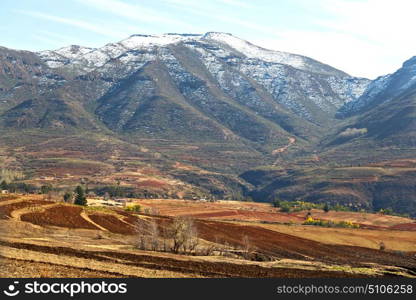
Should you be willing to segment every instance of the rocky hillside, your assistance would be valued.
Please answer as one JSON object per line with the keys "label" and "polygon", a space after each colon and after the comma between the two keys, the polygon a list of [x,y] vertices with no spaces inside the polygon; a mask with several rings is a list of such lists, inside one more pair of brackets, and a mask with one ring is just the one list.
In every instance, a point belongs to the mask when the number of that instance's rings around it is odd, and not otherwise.
{"label": "rocky hillside", "polygon": [[368,85],[364,93],[353,101],[344,104],[340,109],[337,115],[340,117],[350,116],[365,112],[372,109],[374,107],[388,101],[416,90],[416,56],[415,56],[405,62],[401,68],[392,74],[381,76]]}

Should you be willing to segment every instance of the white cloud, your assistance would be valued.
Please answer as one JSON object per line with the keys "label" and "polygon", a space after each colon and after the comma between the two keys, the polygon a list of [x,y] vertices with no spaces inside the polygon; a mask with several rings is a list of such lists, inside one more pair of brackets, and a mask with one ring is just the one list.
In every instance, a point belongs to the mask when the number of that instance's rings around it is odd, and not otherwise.
{"label": "white cloud", "polygon": [[414,17],[416,9],[416,0],[364,0],[354,1],[340,0],[336,1],[321,0],[314,2],[327,17],[313,20],[321,29],[309,30],[285,30],[279,33],[276,38],[271,37],[267,40],[252,40],[267,48],[297,53],[312,57],[354,75],[372,78],[385,74],[393,72],[400,67],[403,62],[416,54],[416,36],[413,32],[416,27],[416,18]]}
{"label": "white cloud", "polygon": [[18,12],[30,16],[55,22],[69,25],[93,32],[101,35],[106,36],[113,38],[121,38],[125,37],[125,33],[121,31],[117,31],[102,24],[97,24],[77,19],[60,17],[39,12],[33,11],[17,11]]}
{"label": "white cloud", "polygon": [[249,3],[237,0],[218,0],[216,1],[227,5],[228,5],[240,8],[255,8],[256,6]]}
{"label": "white cloud", "polygon": [[[280,32],[278,37],[267,39],[252,39],[253,43],[268,49],[283,51],[305,55],[344,71],[352,75],[372,78],[386,73],[386,70],[391,69],[391,63],[382,61],[374,60],[374,54],[381,50],[378,47],[371,43],[343,33],[304,31],[288,31],[284,32]],[[388,55],[386,52],[382,53],[378,52],[381,57]]]}
{"label": "white cloud", "polygon": [[187,28],[192,28],[191,25],[176,18],[172,18],[165,15],[159,11],[156,11],[147,7],[142,6],[138,4],[131,4],[127,3],[117,0],[77,0],[80,4],[87,5],[100,10],[108,12],[113,14],[142,22],[152,23],[153,24],[158,23],[176,26],[181,26]]}
{"label": "white cloud", "polygon": [[[415,10],[416,12],[416,1],[412,0],[373,0],[353,1],[339,0],[335,6],[330,0],[324,0],[322,3],[322,8],[334,16],[334,20],[328,20],[320,23],[325,26],[330,30],[343,34],[357,41],[350,44],[349,49],[358,56],[352,57],[346,62],[353,64],[355,59],[362,60],[362,64],[357,64],[354,67],[358,73],[359,68],[372,77],[391,72],[400,66],[403,61],[416,54],[416,36],[414,32],[416,25]],[[336,43],[343,43],[343,40],[337,40]],[[364,57],[360,57],[361,50]]]}
{"label": "white cloud", "polygon": [[[234,25],[237,25],[247,29],[258,31],[267,34],[273,34],[276,32],[268,26],[261,25],[255,22],[249,21],[243,18],[230,15],[231,14],[224,14],[213,2],[205,3],[198,2],[189,0],[165,0],[165,2],[169,3],[189,13],[206,18]],[[238,1],[232,0],[217,0],[217,1],[227,3],[237,7],[239,4],[241,8],[245,7],[241,5],[246,5],[248,9],[249,4]],[[223,30],[221,31],[227,32],[227,30]]]}
{"label": "white cloud", "polygon": [[61,47],[64,45],[70,45],[74,43],[74,40],[83,45],[86,45],[87,43],[79,41],[79,40],[72,36],[64,35],[48,31],[42,30],[40,30],[32,35],[33,38],[46,44],[50,47],[56,48]]}

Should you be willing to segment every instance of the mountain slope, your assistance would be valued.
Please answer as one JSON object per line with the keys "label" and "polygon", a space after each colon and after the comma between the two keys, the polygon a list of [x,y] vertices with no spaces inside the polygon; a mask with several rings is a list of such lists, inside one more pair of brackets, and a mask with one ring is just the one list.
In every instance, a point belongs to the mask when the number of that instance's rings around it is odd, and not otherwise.
{"label": "mountain slope", "polygon": [[[415,184],[416,140],[416,93],[412,75],[415,69],[412,59],[405,63],[403,68],[392,75],[376,80],[369,85],[369,89],[355,103],[355,107],[360,109],[356,111],[350,110],[352,116],[341,121],[337,127],[333,128],[314,150],[295,160],[287,162],[282,158],[276,168],[258,168],[245,172],[240,176],[255,186],[252,196],[257,200],[287,199],[335,204],[340,203],[357,210],[364,208],[377,211],[381,209],[391,208],[395,211],[416,216],[416,188]],[[379,86],[380,79],[390,83],[374,93],[375,87]],[[343,108],[348,108],[348,103]]]}
{"label": "mountain slope", "polygon": [[[18,64],[20,69],[31,71],[35,76],[25,77],[11,73],[1,80],[1,84],[10,86],[6,93],[1,93],[0,97],[14,99],[7,105],[1,105],[3,127],[12,128],[53,128],[84,129],[119,134],[133,143],[141,143],[144,139],[156,141],[152,146],[158,146],[160,139],[193,143],[200,142],[221,144],[226,149],[230,143],[256,156],[272,161],[273,151],[286,145],[289,138],[295,137],[298,143],[289,150],[294,151],[318,141],[328,126],[333,126],[335,112],[342,104],[358,97],[369,83],[367,79],[353,78],[338,70],[303,56],[262,49],[229,34],[217,33],[208,33],[203,35],[169,34],[158,36],[134,35],[120,42],[109,44],[97,49],[71,45],[54,51],[44,51],[37,53],[23,52],[34,60]],[[21,52],[3,49],[2,54],[5,61],[12,51],[17,61]],[[18,92],[21,88],[12,84],[13,80],[21,80],[26,92],[19,96]],[[204,145],[199,145],[203,157],[208,155]],[[202,158],[195,153],[197,161]]]}
{"label": "mountain slope", "polygon": [[393,74],[382,76],[371,82],[363,94],[355,100],[347,103],[341,107],[337,115],[340,117],[346,117],[365,112],[380,104],[410,92],[416,90],[416,56],[415,56],[405,62],[402,67]]}
{"label": "mountain slope", "polygon": [[[326,145],[349,149],[353,146],[355,155],[359,157],[371,146],[375,148],[391,147],[398,148],[392,153],[372,153],[375,157],[379,156],[390,157],[393,155],[397,158],[401,156],[401,150],[404,157],[412,156],[411,151],[416,145],[416,57],[413,58],[404,63],[402,68],[393,74],[379,78],[370,84],[367,90],[361,97],[354,101],[347,104],[340,109],[341,114],[347,112],[353,116],[345,119],[342,127],[338,128],[335,134],[330,136]],[[380,84],[381,81],[386,84]]]}

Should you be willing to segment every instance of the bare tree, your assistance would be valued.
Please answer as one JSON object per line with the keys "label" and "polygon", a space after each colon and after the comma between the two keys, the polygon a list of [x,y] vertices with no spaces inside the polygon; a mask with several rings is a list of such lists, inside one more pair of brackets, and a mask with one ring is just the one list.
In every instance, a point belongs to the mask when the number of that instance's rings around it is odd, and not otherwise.
{"label": "bare tree", "polygon": [[244,235],[242,242],[243,247],[243,251],[244,251],[243,255],[245,259],[250,259],[254,250],[254,247],[253,247],[249,238],[247,235]]}
{"label": "bare tree", "polygon": [[161,235],[163,242],[162,247],[162,251],[167,252],[168,252],[169,248],[169,233],[167,228],[165,227],[167,226],[162,226],[161,231]]}
{"label": "bare tree", "polygon": [[148,225],[149,229],[150,243],[151,249],[152,251],[156,251],[159,250],[159,230],[158,225],[154,219],[152,219],[149,223]]}
{"label": "bare tree", "polygon": [[137,220],[135,224],[135,230],[137,234],[137,247],[142,250],[147,250],[147,242],[146,229],[142,220]]}
{"label": "bare tree", "polygon": [[207,256],[211,256],[214,252],[217,249],[215,245],[211,244],[207,246],[202,248],[200,251],[201,254]]}
{"label": "bare tree", "polygon": [[197,228],[195,226],[193,220],[189,219],[187,221],[187,225],[185,229],[185,238],[183,248],[185,253],[189,252],[190,253],[194,253],[199,243]]}
{"label": "bare tree", "polygon": [[59,193],[59,192],[51,190],[52,191],[48,191],[45,195],[44,193],[43,199],[49,201],[53,201],[57,202],[61,200],[62,198],[62,197]]}
{"label": "bare tree", "polygon": [[173,253],[178,253],[182,248],[184,253],[191,252],[195,250],[198,244],[198,236],[196,228],[194,222],[191,218],[187,217],[176,217],[173,221],[169,229],[169,237],[174,241],[171,249]]}

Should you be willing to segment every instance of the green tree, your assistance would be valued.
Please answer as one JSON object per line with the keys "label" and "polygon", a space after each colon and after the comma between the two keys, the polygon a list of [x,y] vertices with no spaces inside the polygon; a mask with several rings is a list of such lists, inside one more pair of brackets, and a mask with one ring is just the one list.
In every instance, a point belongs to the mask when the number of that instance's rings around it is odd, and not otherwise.
{"label": "green tree", "polygon": [[272,203],[273,207],[278,208],[282,205],[281,204],[280,200],[276,198],[277,199],[274,199]]}
{"label": "green tree", "polygon": [[7,190],[8,189],[8,185],[6,181],[4,179],[0,184],[0,189],[3,190]]}
{"label": "green tree", "polygon": [[81,186],[77,186],[75,190],[75,199],[74,204],[80,205],[84,206],[87,205],[87,202],[84,190]]}
{"label": "green tree", "polygon": [[281,203],[280,207],[280,211],[283,212],[287,212],[285,213],[291,212],[291,207],[289,203],[285,202],[283,203]]}
{"label": "green tree", "polygon": [[330,211],[330,207],[327,202],[326,204],[325,202],[324,208],[323,206],[323,210],[326,212],[329,212]]}
{"label": "green tree", "polygon": [[63,197],[64,202],[68,203],[71,202],[72,198],[73,198],[73,194],[70,192],[66,192]]}
{"label": "green tree", "polygon": [[45,185],[41,186],[41,194],[45,194],[49,193],[52,189],[52,186],[50,185]]}

